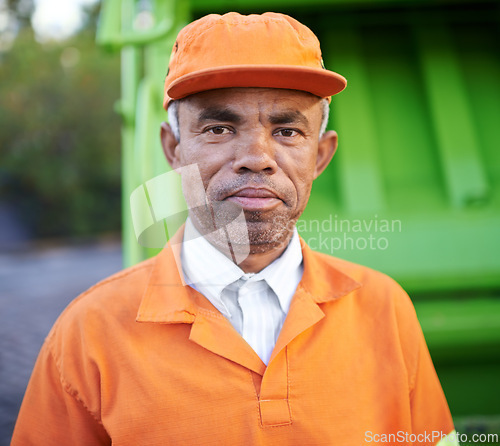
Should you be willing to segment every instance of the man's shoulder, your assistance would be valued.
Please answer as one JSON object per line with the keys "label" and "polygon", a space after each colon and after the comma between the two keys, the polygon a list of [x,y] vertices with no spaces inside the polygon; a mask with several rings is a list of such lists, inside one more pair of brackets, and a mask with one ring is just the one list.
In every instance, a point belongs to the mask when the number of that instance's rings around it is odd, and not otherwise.
{"label": "man's shoulder", "polygon": [[75,298],[60,315],[53,328],[51,333],[67,329],[72,326],[77,328],[90,323],[97,324],[100,320],[104,323],[111,318],[122,317],[130,319],[134,319],[148,283],[155,260],[153,257],[116,273],[102,280]]}
{"label": "man's shoulder", "polygon": [[81,300],[88,301],[112,298],[115,293],[124,293],[121,295],[128,296],[131,292],[143,290],[146,285],[155,261],[157,257],[152,257],[137,264],[124,269],[98,282],[75,299],[75,303]]}
{"label": "man's shoulder", "polygon": [[399,283],[388,275],[369,267],[326,254],[314,251],[313,254],[320,264],[324,265],[323,274],[327,280],[333,280],[334,274],[329,273],[328,269],[339,272],[343,275],[349,277],[360,285],[351,293],[353,297],[365,311],[378,311],[382,310],[391,313],[395,313],[400,317],[415,319],[415,311],[411,300],[407,293]]}
{"label": "man's shoulder", "polygon": [[327,254],[316,251],[312,251],[313,255],[322,263],[337,270],[361,284],[361,289],[374,286],[378,289],[388,290],[389,289],[405,293],[401,286],[393,278],[386,274],[373,268],[356,263]]}
{"label": "man's shoulder", "polygon": [[358,316],[368,324],[374,319],[388,327],[394,327],[394,333],[397,333],[402,343],[414,346],[418,341],[421,332],[413,304],[409,296],[400,284],[388,275],[374,269],[352,262],[315,251],[314,256],[328,268],[338,271],[359,283],[359,287],[344,297],[344,309],[357,312]]}

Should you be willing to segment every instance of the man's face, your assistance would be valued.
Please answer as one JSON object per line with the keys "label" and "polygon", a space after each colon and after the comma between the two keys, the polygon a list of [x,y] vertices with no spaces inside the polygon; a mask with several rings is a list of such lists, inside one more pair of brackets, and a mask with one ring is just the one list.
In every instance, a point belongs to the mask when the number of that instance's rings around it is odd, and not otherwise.
{"label": "man's face", "polygon": [[[190,215],[197,229],[219,248],[223,248],[227,240],[210,239],[209,234],[222,224],[229,224],[242,209],[246,220],[246,227],[241,229],[248,232],[248,236],[240,239],[250,241],[250,253],[266,252],[288,242],[295,223],[303,211],[308,201],[313,181],[327,165],[336,147],[336,133],[328,132],[326,140],[319,144],[319,134],[322,117],[321,99],[308,93],[291,90],[255,88],[231,88],[203,92],[188,97],[179,104],[180,140],[173,151],[174,155],[170,162],[176,168],[194,164],[198,166],[209,206],[205,209],[197,207],[190,210]],[[199,197],[193,197],[194,188],[187,176],[183,176],[183,189],[187,204],[199,202]]]}

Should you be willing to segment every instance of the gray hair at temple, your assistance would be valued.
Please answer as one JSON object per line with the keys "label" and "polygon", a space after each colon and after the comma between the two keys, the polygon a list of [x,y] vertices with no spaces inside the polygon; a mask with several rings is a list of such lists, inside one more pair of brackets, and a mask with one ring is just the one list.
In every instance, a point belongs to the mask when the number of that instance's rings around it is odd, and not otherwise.
{"label": "gray hair at temple", "polygon": [[[171,127],[173,133],[177,141],[181,140],[180,139],[179,123],[178,112],[178,108],[179,104],[182,99],[178,100],[175,100],[170,103],[168,107],[168,121]],[[322,113],[322,121],[319,135],[320,137],[325,133],[328,122],[330,107],[327,99],[322,99],[321,103],[323,108]]]}

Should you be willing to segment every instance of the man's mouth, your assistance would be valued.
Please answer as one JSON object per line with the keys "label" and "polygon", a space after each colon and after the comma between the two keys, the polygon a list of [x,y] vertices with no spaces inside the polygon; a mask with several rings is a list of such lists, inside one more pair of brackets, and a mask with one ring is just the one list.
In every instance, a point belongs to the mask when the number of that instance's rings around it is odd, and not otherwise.
{"label": "man's mouth", "polygon": [[254,187],[245,187],[235,192],[227,197],[226,200],[234,203],[240,206],[245,210],[250,211],[256,211],[265,212],[273,209],[283,202],[276,192],[266,188]]}

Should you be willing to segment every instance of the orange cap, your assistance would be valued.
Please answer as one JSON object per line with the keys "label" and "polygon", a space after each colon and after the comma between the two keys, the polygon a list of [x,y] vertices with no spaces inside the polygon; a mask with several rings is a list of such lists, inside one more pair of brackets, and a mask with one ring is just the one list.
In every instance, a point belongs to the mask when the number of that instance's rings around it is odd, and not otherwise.
{"label": "orange cap", "polygon": [[345,77],[324,68],[318,39],[310,29],[291,17],[283,14],[267,12],[261,15],[242,15],[232,12],[223,15],[211,14],[193,22],[181,30],[174,45],[165,82],[164,108],[167,108],[170,101],[203,91],[221,88],[238,87],[261,87],[290,89],[306,91],[322,98],[327,98],[342,91],[346,85]]}

